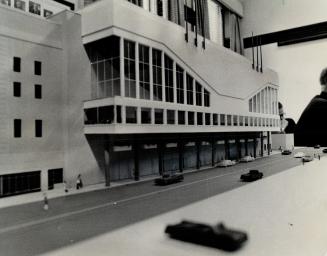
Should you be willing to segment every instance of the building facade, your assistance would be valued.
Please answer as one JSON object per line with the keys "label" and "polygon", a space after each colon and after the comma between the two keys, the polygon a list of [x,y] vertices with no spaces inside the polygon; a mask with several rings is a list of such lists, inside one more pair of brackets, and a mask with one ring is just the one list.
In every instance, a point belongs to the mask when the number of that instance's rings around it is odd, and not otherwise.
{"label": "building facade", "polygon": [[[238,159],[245,155],[260,156],[269,154],[271,142],[270,133],[279,130],[278,101],[278,78],[276,73],[268,68],[260,72],[252,69],[252,63],[242,55],[242,35],[239,24],[243,15],[242,6],[238,1],[201,1],[180,1],[138,1],[107,0],[79,2],[81,9],[76,13],[66,10],[45,19],[3,7],[0,10],[4,15],[5,24],[0,38],[4,57],[1,71],[2,109],[2,129],[1,138],[4,146],[0,155],[3,161],[0,171],[0,196],[19,193],[21,177],[33,174],[36,189],[47,189],[64,179],[72,186],[78,174],[82,174],[84,183],[89,184],[104,182],[108,185],[114,181],[128,179],[138,180],[144,177],[172,171],[185,171],[214,166],[223,159]],[[23,27],[16,26],[21,19],[26,19]],[[20,72],[14,70],[20,62]]]}

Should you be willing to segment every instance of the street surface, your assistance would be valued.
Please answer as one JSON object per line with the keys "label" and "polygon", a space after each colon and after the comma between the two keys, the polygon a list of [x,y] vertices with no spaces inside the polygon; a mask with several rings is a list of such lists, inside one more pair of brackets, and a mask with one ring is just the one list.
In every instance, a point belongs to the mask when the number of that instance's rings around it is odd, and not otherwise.
{"label": "street surface", "polygon": [[[257,169],[264,173],[264,177],[270,176],[283,171],[302,164],[301,160],[293,158],[293,155],[285,156],[279,154],[247,163],[240,163],[235,166],[226,168],[215,168],[186,174],[184,182],[162,187],[153,185],[152,181],[75,195],[70,195],[60,198],[49,200],[49,211],[43,211],[43,202],[34,203],[0,209],[0,255],[9,256],[36,255],[49,252],[108,232],[155,216],[207,198],[247,184],[240,181],[240,175],[250,169]],[[318,151],[313,149],[304,149],[295,151],[301,151],[313,153]]]}

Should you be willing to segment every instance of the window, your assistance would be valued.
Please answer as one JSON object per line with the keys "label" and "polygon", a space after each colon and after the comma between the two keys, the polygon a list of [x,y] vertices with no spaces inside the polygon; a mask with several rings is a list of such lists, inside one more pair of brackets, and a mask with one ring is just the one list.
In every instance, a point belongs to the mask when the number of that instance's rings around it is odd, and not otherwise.
{"label": "window", "polygon": [[184,70],[178,65],[176,65],[176,78],[177,96],[177,103],[183,104],[184,102]]}
{"label": "window", "polygon": [[153,49],[152,52],[152,56],[153,76],[153,99],[155,100],[162,101],[162,56],[162,52],[159,50]]}
{"label": "window", "polygon": [[122,123],[122,107],[118,105],[116,107],[116,119],[117,123]]}
{"label": "window", "polygon": [[151,124],[151,109],[149,108],[141,108],[141,123],[144,124]]}
{"label": "window", "polygon": [[117,36],[112,36],[105,39],[102,39],[92,43],[85,45],[91,64],[91,80],[92,98],[101,98],[117,96],[121,96],[120,83],[120,40]]}
{"label": "window", "polygon": [[141,7],[144,6],[142,4],[142,0],[127,0],[130,2]]}
{"label": "window", "polygon": [[114,106],[103,106],[98,108],[98,114],[99,122],[103,124],[110,124],[114,122]]}
{"label": "window", "polygon": [[163,109],[155,109],[155,124],[162,124],[164,123],[163,116]]}
{"label": "window", "polygon": [[209,113],[205,113],[205,125],[211,125],[211,114]]}
{"label": "window", "polygon": [[40,4],[30,1],[29,4],[29,12],[37,15],[41,15],[41,8]]}
{"label": "window", "polygon": [[242,126],[244,125],[243,118],[243,116],[240,116],[239,119],[239,125]]}
{"label": "window", "polygon": [[225,126],[225,114],[221,114],[220,117],[220,124],[221,126]]}
{"label": "window", "polygon": [[249,101],[249,112],[252,112],[253,111],[252,106],[253,99],[251,98]]}
{"label": "window", "polygon": [[14,57],[13,60],[13,71],[16,72],[21,72],[21,58],[17,57]]}
{"label": "window", "polygon": [[232,116],[231,115],[227,115],[227,126],[231,126],[232,124]]}
{"label": "window", "polygon": [[175,110],[167,110],[167,124],[175,124]]}
{"label": "window", "polygon": [[195,121],[194,112],[188,112],[188,124],[190,125],[194,125],[195,123]]}
{"label": "window", "polygon": [[203,113],[199,112],[197,112],[197,125],[203,125]]}
{"label": "window", "polygon": [[245,126],[249,126],[248,118],[249,117],[245,116],[245,122],[244,120]]}
{"label": "window", "polygon": [[185,125],[185,111],[178,111],[178,124],[181,125]]}
{"label": "window", "polygon": [[210,94],[205,88],[204,91],[204,105],[205,107],[209,107],[210,105]]}
{"label": "window", "polygon": [[37,84],[34,86],[35,88],[34,87],[35,91],[35,98],[37,99],[41,99],[42,97],[42,85]]}
{"label": "window", "polygon": [[218,125],[218,114],[213,114],[213,125]]}
{"label": "window", "polygon": [[15,8],[18,9],[25,11],[25,7],[26,5],[25,1],[19,0],[15,0],[14,5]]}
{"label": "window", "polygon": [[137,123],[137,108],[135,107],[126,107],[126,123]]}
{"label": "window", "polygon": [[187,92],[187,103],[188,105],[192,105],[194,104],[193,95],[194,90],[193,89],[193,77],[191,77],[188,73],[186,76]]}
{"label": "window", "polygon": [[63,183],[63,169],[61,168],[59,169],[52,169],[48,170],[48,189],[50,190],[54,188],[54,184]]}
{"label": "window", "polygon": [[238,116],[237,115],[233,115],[233,126],[238,126]]}
{"label": "window", "polygon": [[157,15],[159,16],[163,16],[163,1],[161,0],[157,0]]}
{"label": "window", "polygon": [[39,75],[40,76],[41,75],[41,71],[42,63],[39,61],[35,61],[34,64],[34,71],[35,75]]}
{"label": "window", "polygon": [[14,137],[16,138],[20,138],[21,136],[21,129],[22,123],[21,119],[14,119]]}
{"label": "window", "polygon": [[0,0],[0,3],[5,5],[10,6],[11,4],[11,0]]}
{"label": "window", "polygon": [[173,78],[173,60],[166,55],[165,56],[165,88],[166,98],[166,102],[174,102],[174,97]]}
{"label": "window", "polygon": [[21,97],[21,83],[19,82],[14,82],[13,85],[13,96],[16,97]]}
{"label": "window", "polygon": [[42,120],[35,120],[35,137],[42,137]]}
{"label": "window", "polygon": [[127,40],[124,40],[124,63],[125,71],[124,69],[125,77],[125,96],[127,97],[136,98],[136,81],[135,52],[135,43]]}
{"label": "window", "polygon": [[44,17],[48,17],[52,15],[53,13],[54,12],[44,9],[43,14]]}
{"label": "window", "polygon": [[197,81],[196,83],[196,105],[198,106],[202,106],[202,87]]}
{"label": "window", "polygon": [[139,74],[140,88],[139,86],[140,94],[140,98],[143,99],[150,99],[150,77],[149,58],[149,47],[141,45],[139,45]]}

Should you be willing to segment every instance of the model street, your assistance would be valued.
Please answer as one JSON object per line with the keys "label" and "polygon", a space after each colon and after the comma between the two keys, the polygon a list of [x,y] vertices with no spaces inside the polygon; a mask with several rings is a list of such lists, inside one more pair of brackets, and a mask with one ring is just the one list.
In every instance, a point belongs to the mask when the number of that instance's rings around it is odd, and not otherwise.
{"label": "model street", "polygon": [[[153,185],[152,181],[75,195],[69,195],[65,197],[49,200],[49,211],[42,210],[42,202],[28,204],[6,208],[0,210],[0,249],[1,255],[35,255],[52,251],[96,236],[163,213],[247,184],[240,181],[240,175],[250,169],[258,169],[264,173],[264,178],[302,164],[300,160],[293,157],[293,155],[287,156],[278,154],[265,158],[248,163],[240,163],[235,166],[226,168],[215,168],[186,174],[184,182],[162,187]],[[313,154],[313,149],[305,149]]]}

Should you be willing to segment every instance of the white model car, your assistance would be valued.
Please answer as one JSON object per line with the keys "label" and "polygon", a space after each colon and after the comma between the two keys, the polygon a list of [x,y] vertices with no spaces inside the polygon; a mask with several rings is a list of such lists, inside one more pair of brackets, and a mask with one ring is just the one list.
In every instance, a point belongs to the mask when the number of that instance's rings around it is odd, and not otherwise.
{"label": "white model car", "polygon": [[223,160],[217,164],[217,167],[225,167],[232,166],[236,164],[236,161],[232,160]]}
{"label": "white model car", "polygon": [[295,158],[302,158],[306,155],[302,152],[299,152],[295,154],[294,157]]}
{"label": "white model car", "polygon": [[255,160],[255,158],[251,156],[245,156],[239,160],[241,161],[239,162],[250,162]]}

